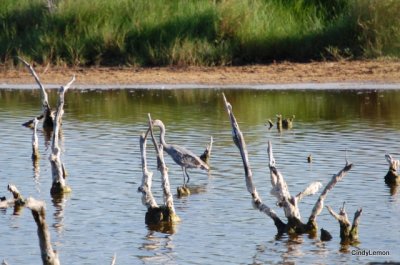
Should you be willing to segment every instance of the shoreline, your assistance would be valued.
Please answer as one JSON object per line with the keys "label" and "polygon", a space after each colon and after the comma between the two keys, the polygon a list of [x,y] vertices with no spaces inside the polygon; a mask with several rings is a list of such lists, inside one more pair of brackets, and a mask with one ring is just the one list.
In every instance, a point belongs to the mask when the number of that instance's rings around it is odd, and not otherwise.
{"label": "shoreline", "polygon": [[[373,89],[383,87],[390,89],[400,89],[400,61],[386,60],[373,60],[369,61],[312,62],[308,63],[296,63],[284,62],[265,65],[210,67],[156,67],[152,68],[122,67],[102,67],[80,68],[50,67],[34,66],[36,72],[45,88],[57,88],[69,82],[73,75],[77,75],[74,87],[82,89],[96,88],[101,89],[114,89],[118,88],[135,89],[147,88],[160,89],[209,88],[228,88],[275,89],[303,89],[307,88],[314,89],[340,89],[348,87],[352,89],[360,87]],[[37,87],[34,78],[25,67],[7,69],[3,66],[0,70],[0,89],[14,88],[20,89]]]}
{"label": "shoreline", "polygon": [[[391,83],[355,82],[345,82],[341,83],[294,83],[272,84],[261,84],[257,85],[253,84],[227,85],[221,85],[183,84],[129,84],[117,85],[119,84],[109,85],[98,84],[92,85],[72,85],[70,89],[81,90],[115,90],[119,89],[136,90],[168,90],[213,89],[231,89],[254,90],[400,90],[400,82],[396,83]],[[0,90],[27,90],[38,89],[38,85],[35,83],[30,84],[0,84]],[[44,88],[54,90],[60,88],[61,85],[53,84],[46,84]]]}

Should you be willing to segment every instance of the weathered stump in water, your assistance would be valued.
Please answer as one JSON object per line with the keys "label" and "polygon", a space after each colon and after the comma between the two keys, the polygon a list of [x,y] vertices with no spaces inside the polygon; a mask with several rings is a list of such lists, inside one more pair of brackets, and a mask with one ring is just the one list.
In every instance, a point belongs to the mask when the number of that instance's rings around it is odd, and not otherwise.
{"label": "weathered stump in water", "polygon": [[[146,133],[141,135],[140,140],[140,144],[142,167],[143,176],[141,185],[137,190],[142,193],[142,202],[147,208],[145,219],[145,223],[153,229],[166,231],[170,231],[172,226],[176,223],[180,221],[180,219],[176,214],[174,206],[172,194],[171,195],[168,173],[168,169],[165,163],[163,153],[163,146],[158,144],[153,134],[151,118],[149,114],[149,128]],[[158,168],[162,176],[162,185],[164,201],[164,205],[158,206],[151,192],[153,173],[147,169],[146,144],[147,138],[149,132],[150,132],[156,151]]]}
{"label": "weathered stump in water", "polygon": [[307,223],[302,223],[298,203],[302,198],[316,193],[322,185],[318,182],[311,183],[306,189],[295,196],[291,196],[289,192],[288,187],[282,175],[275,166],[275,160],[273,155],[271,141],[268,145],[269,165],[272,189],[271,194],[277,198],[277,205],[283,208],[288,223],[284,223],[271,208],[264,204],[259,196],[252,179],[252,172],[248,158],[248,154],[244,138],[232,110],[232,106],[226,99],[224,93],[223,96],[226,109],[230,118],[232,129],[232,133],[233,141],[239,150],[241,155],[245,173],[245,179],[247,190],[251,194],[253,206],[273,219],[275,225],[278,231],[278,235],[283,233],[294,234],[300,234],[307,233],[314,237],[316,236],[318,227],[316,219],[323,209],[323,204],[328,192],[335,186],[338,181],[342,179],[351,168],[352,164],[346,163],[345,167],[337,174],[333,176],[330,182],[328,183],[319,197],[312,211]]}
{"label": "weathered stump in water", "polygon": [[400,176],[398,172],[399,164],[400,166],[400,161],[398,160],[393,159],[391,155],[389,154],[385,155],[385,157],[389,165],[389,169],[384,179],[385,179],[385,183],[390,186],[391,185],[400,185]]}
{"label": "weathered stump in water", "polygon": [[330,214],[339,222],[340,226],[340,232],[341,244],[344,245],[353,245],[359,243],[358,238],[358,231],[359,219],[361,215],[362,211],[362,208],[358,209],[355,213],[353,221],[353,223],[351,224],[346,213],[343,204],[343,206],[340,210],[339,214],[333,211],[333,210],[330,206],[326,206]]}
{"label": "weathered stump in water", "polygon": [[63,108],[64,104],[64,99],[65,93],[75,80],[75,75],[70,82],[66,86],[62,86],[59,91],[59,98],[57,110],[54,121],[53,137],[52,142],[52,152],[49,158],[51,164],[52,178],[52,186],[50,191],[53,196],[56,196],[71,192],[71,188],[66,184],[66,173],[64,165],[61,160],[61,149],[59,145],[59,140],[62,121],[62,117],[64,112]]}

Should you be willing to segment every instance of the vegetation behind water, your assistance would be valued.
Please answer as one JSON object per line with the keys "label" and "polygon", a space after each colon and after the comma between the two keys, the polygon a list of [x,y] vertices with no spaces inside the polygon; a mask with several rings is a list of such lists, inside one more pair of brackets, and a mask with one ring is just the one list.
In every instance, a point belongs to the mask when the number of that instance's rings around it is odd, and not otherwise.
{"label": "vegetation behind water", "polygon": [[0,62],[7,65],[17,64],[16,55],[39,64],[49,64],[76,66],[107,65],[163,66],[170,65],[186,66],[191,65],[199,65],[203,66],[266,63],[276,60],[300,61],[362,58],[393,57],[400,57],[400,0],[260,0],[167,0],[121,0],[115,1],[99,0],[1,0],[0,5]]}

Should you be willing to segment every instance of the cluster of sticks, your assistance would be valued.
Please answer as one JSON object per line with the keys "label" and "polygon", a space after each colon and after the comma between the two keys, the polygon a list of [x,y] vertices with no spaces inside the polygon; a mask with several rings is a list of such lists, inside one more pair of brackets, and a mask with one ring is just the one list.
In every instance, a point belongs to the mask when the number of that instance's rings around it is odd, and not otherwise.
{"label": "cluster of sticks", "polygon": [[[142,176],[142,185],[138,188],[138,192],[142,193],[142,204],[147,207],[147,212],[145,218],[145,223],[155,229],[165,230],[169,230],[173,224],[180,221],[179,217],[176,214],[174,206],[173,197],[171,193],[168,173],[168,169],[164,161],[163,148],[162,144],[158,144],[154,136],[152,120],[150,114],[148,114],[149,122],[149,127],[147,131],[140,136],[140,144],[143,178]],[[162,189],[163,191],[164,205],[159,206],[153,196],[151,192],[153,172],[149,171],[147,167],[147,158],[146,154],[147,140],[149,132],[155,148],[157,156],[157,161],[158,169],[161,173],[162,179]]]}
{"label": "cluster of sticks", "polygon": [[75,80],[75,75],[68,84],[59,88],[59,97],[56,110],[53,112],[50,106],[47,93],[37,74],[31,65],[22,58],[18,57],[30,71],[36,82],[40,87],[42,103],[42,114],[23,124],[25,126],[33,128],[32,145],[32,158],[35,163],[39,158],[37,130],[39,120],[43,119],[43,129],[44,131],[53,135],[51,146],[52,153],[49,158],[51,164],[52,178],[52,186],[50,191],[53,196],[62,195],[62,194],[71,192],[70,188],[66,183],[66,172],[65,167],[61,160],[61,149],[59,144],[62,122],[62,117],[64,113],[64,102],[65,94]]}
{"label": "cluster of sticks", "polygon": [[[35,166],[40,158],[37,132],[39,120],[43,120],[43,130],[45,134],[52,135],[51,152],[49,159],[51,165],[52,179],[52,186],[50,190],[51,195],[57,197],[63,196],[63,194],[71,192],[70,188],[66,183],[66,172],[65,167],[61,160],[61,149],[59,144],[61,132],[62,121],[62,117],[64,113],[64,102],[65,94],[75,80],[75,75],[69,83],[59,89],[59,97],[57,107],[55,111],[52,110],[48,101],[48,96],[46,91],[38,76],[32,66],[22,58],[19,58],[29,70],[36,82],[40,87],[42,103],[42,114],[23,124],[24,126],[33,128],[32,143],[32,159]],[[2,198],[0,204],[0,208],[7,208],[14,207],[14,214],[18,214],[24,206],[30,209],[38,228],[38,234],[42,260],[43,264],[50,265],[56,265],[60,264],[57,253],[52,249],[49,230],[45,218],[45,202],[37,200],[33,198],[24,199],[16,187],[10,184],[7,189],[13,194],[13,199]]]}
{"label": "cluster of sticks", "polygon": [[[263,203],[259,195],[253,182],[252,172],[249,161],[245,141],[236,119],[232,111],[232,107],[223,94],[226,109],[230,118],[233,141],[238,148],[242,158],[245,174],[245,181],[247,189],[252,197],[252,203],[254,207],[264,213],[272,219],[278,231],[278,236],[284,233],[293,234],[300,234],[307,233],[316,238],[318,228],[316,218],[323,211],[324,202],[329,191],[339,182],[353,166],[347,162],[343,169],[336,173],[323,190],[313,208],[307,223],[302,223],[298,204],[302,198],[316,193],[322,185],[318,182],[311,183],[306,189],[295,196],[291,196],[286,182],[281,174],[276,167],[272,149],[272,145],[269,140],[268,146],[269,164],[271,183],[272,186],[271,193],[277,200],[277,205],[283,208],[287,223],[283,222],[272,209]],[[343,207],[337,215],[329,206],[328,209],[332,216],[338,220],[340,225],[341,244],[350,244],[357,243],[358,237],[358,230],[359,218],[363,209],[357,210],[352,226]],[[325,236],[321,236],[321,240],[330,239],[331,237],[327,231],[323,230]]]}

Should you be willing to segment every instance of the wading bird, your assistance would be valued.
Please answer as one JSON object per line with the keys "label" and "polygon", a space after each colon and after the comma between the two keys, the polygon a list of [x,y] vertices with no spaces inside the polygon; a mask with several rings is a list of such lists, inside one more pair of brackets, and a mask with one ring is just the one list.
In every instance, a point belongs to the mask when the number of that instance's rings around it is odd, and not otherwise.
{"label": "wading bird", "polygon": [[[152,125],[160,128],[160,141],[163,146],[163,149],[171,156],[175,163],[182,167],[184,184],[188,183],[190,178],[187,172],[187,168],[199,168],[203,170],[209,171],[209,166],[196,155],[192,152],[183,147],[176,145],[171,144],[167,144],[165,140],[165,126],[161,120],[152,120]],[[187,182],[186,180],[187,177]]]}

